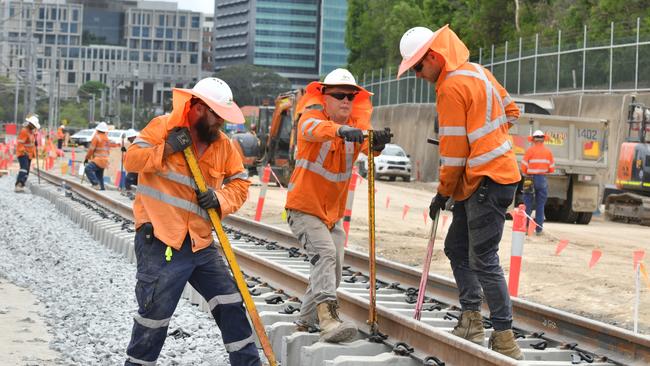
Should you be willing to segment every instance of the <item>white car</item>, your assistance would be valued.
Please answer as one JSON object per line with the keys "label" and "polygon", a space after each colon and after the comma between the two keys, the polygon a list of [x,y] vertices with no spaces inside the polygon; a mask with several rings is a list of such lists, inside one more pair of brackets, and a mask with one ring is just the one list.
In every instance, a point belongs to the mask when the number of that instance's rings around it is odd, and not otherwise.
{"label": "white car", "polygon": [[80,146],[88,147],[94,135],[95,130],[93,129],[84,129],[74,134],[70,137],[70,140],[77,145]]}
{"label": "white car", "polygon": [[[405,182],[409,182],[411,178],[411,164],[410,157],[399,145],[393,144],[386,144],[386,146],[379,156],[374,158],[375,168],[375,178],[386,177],[391,181],[395,181],[398,176]],[[360,173],[363,177],[367,177],[368,165],[367,158],[364,154],[360,154],[357,164]]]}
{"label": "white car", "polygon": [[122,142],[122,136],[125,136],[126,130],[122,130],[114,129],[108,131],[108,138],[112,146],[113,145],[117,145],[121,146]]}

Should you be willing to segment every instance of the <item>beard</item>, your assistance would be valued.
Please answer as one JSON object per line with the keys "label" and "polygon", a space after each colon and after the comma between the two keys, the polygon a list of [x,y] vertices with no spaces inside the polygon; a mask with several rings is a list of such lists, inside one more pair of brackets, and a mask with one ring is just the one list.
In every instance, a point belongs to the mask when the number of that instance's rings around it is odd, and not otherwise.
{"label": "beard", "polygon": [[218,128],[211,128],[205,116],[199,118],[195,125],[198,134],[197,134],[200,141],[209,144],[219,139],[220,132]]}

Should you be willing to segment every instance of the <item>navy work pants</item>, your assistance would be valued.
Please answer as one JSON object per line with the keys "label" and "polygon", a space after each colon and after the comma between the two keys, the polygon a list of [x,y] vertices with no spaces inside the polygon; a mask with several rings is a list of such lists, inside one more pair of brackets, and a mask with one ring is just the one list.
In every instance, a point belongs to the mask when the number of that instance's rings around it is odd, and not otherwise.
{"label": "navy work pants", "polygon": [[208,302],[213,316],[222,333],[224,345],[229,355],[231,365],[244,366],[257,366],[261,364],[254,337],[243,306],[241,297],[227,266],[218,251],[215,244],[195,253],[191,250],[192,244],[189,235],[185,238],[180,251],[173,250],[172,259],[167,263],[165,256],[166,245],[153,236],[148,240],[146,236],[148,224],[144,224],[137,231],[134,244],[137,261],[137,281],[135,291],[139,309],[135,316],[131,339],[127,349],[127,360],[124,365],[154,365],[159,355],[166,337],[169,323],[185,286],[188,281]]}
{"label": "navy work pants", "polygon": [[513,199],[517,184],[505,185],[499,184],[486,177],[478,189],[466,200],[455,203],[453,209],[453,218],[445,242],[445,254],[450,260],[452,269],[459,291],[459,298],[462,310],[480,311],[483,293],[490,309],[490,317],[495,330],[505,330],[511,328],[512,318],[512,306],[503,272],[499,262],[498,251],[504,225],[506,212]]}
{"label": "navy work pants", "polygon": [[535,202],[535,222],[537,223],[536,232],[542,232],[544,221],[544,210],[548,195],[548,183],[545,175],[532,175],[534,192],[524,192],[524,203],[526,207],[526,212],[530,217],[533,207],[533,202]]}
{"label": "navy work pants", "polygon": [[22,186],[24,186],[27,180],[29,174],[31,162],[31,160],[27,154],[18,157],[18,160],[20,168],[16,181],[16,186],[19,182]]}
{"label": "navy work pants", "polygon": [[93,162],[91,162],[85,165],[85,172],[88,179],[93,185],[99,185],[101,190],[105,190],[104,181],[104,169],[98,166]]}

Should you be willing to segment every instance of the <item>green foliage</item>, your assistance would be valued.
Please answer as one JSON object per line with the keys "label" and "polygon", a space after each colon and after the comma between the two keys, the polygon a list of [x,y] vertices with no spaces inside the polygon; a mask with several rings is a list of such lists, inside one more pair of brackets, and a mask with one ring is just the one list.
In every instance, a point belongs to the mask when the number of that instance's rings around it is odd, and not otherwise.
{"label": "green foliage", "polygon": [[97,98],[101,97],[101,89],[109,89],[106,85],[98,81],[88,81],[79,87],[78,91],[78,95],[84,97],[88,97],[94,94]]}
{"label": "green foliage", "polygon": [[615,36],[626,37],[636,32],[636,18],[641,17],[641,32],[647,34],[650,30],[650,7],[647,0],[519,0],[519,32],[515,25],[516,0],[493,0],[489,1],[473,0],[349,0],[346,34],[346,44],[349,49],[348,68],[357,75],[391,65],[394,70],[401,60],[399,53],[399,42],[403,33],[413,26],[424,26],[434,30],[447,23],[467,45],[473,57],[477,56],[479,48],[490,48],[493,43],[499,49],[506,41],[517,44],[519,36],[525,39],[533,38],[536,33],[551,44],[557,44],[557,31],[562,29],[562,41],[567,47],[572,44],[581,46],[583,39],[583,26],[587,26],[589,34],[588,44],[609,42],[611,21],[615,23]]}
{"label": "green foliage", "polygon": [[270,96],[273,98],[279,93],[287,91],[291,89],[291,82],[273,71],[268,69],[252,65],[241,64],[229,67],[219,71],[214,76],[224,80],[231,88],[236,103],[241,106],[246,105],[259,105],[264,97]]}

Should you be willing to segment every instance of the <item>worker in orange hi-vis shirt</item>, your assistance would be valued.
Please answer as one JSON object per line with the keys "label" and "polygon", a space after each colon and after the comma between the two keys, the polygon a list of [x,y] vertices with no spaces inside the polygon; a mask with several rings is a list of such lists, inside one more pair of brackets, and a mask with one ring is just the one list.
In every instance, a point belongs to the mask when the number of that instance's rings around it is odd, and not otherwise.
{"label": "worker in orange hi-vis shirt", "polygon": [[19,173],[16,180],[15,187],[15,192],[19,193],[25,191],[24,187],[28,177],[31,164],[31,160],[35,159],[36,153],[36,138],[35,134],[40,127],[39,120],[36,115],[29,115],[26,119],[20,132],[17,140],[16,153],[20,167]]}
{"label": "worker in orange hi-vis shirt", "polygon": [[65,127],[64,125],[60,125],[60,126],[57,130],[56,136],[57,140],[57,147],[60,151],[63,147],[63,145],[65,137]]}
{"label": "worker in orange hi-vis shirt", "polygon": [[[524,176],[524,202],[528,216],[531,216],[534,201],[535,211],[535,223],[537,224],[535,230],[537,235],[541,235],[543,230],[544,218],[544,209],[547,198],[548,184],[546,175],[555,172],[554,158],[552,153],[544,144],[546,136],[542,130],[536,130],[531,137],[533,144],[525,153],[521,163],[521,170]],[[527,225],[531,223],[527,222]]]}
{"label": "worker in orange hi-vis shirt", "polygon": [[104,169],[108,167],[109,163],[110,147],[110,142],[108,138],[108,125],[104,122],[100,122],[95,129],[95,134],[92,140],[84,161],[86,175],[94,188],[98,190],[105,190],[104,181]]}
{"label": "worker in orange hi-vis shirt", "polygon": [[439,210],[444,210],[450,198],[454,200],[452,222],[445,241],[445,253],[449,259],[459,291],[459,298],[462,310],[458,323],[452,334],[483,346],[485,337],[480,310],[483,297],[487,302],[494,331],[488,342],[489,347],[495,351],[518,360],[523,358],[512,331],[512,305],[498,255],[499,244],[502,237],[506,211],[513,200],[517,185],[521,178],[509,134],[509,129],[519,115],[519,110],[507,92],[486,68],[469,62],[469,52],[466,46],[446,24],[435,32],[423,27],[416,27],[405,32],[400,41],[400,51],[403,58],[398,71],[398,76],[411,69],[417,77],[436,84],[436,105],[439,121],[439,139],[440,166],[438,191],[430,206],[430,217],[435,217]]}

